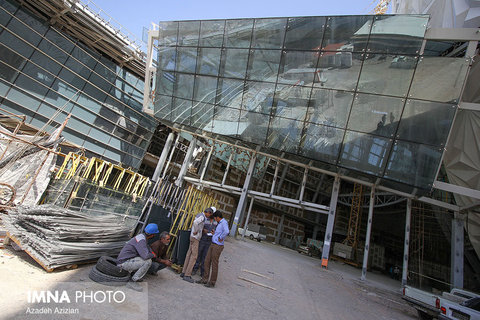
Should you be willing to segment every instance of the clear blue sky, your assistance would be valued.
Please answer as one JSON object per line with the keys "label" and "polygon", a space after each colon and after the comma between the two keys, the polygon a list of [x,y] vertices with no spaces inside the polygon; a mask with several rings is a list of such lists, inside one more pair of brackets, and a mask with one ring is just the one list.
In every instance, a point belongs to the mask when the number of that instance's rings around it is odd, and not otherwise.
{"label": "clear blue sky", "polygon": [[118,23],[141,39],[143,27],[150,28],[152,22],[158,23],[159,21],[239,18],[269,17],[306,16],[349,15],[370,14],[378,0],[333,0],[329,1],[321,0],[233,0],[172,0],[168,1],[156,0],[93,0],[92,2],[102,9]]}

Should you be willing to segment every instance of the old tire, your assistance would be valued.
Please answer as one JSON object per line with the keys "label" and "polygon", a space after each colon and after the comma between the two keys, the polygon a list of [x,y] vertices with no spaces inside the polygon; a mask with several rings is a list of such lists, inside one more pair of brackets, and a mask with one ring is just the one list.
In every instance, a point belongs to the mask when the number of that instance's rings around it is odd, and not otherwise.
{"label": "old tire", "polygon": [[112,286],[119,286],[123,285],[127,282],[129,281],[130,277],[130,275],[129,275],[122,277],[118,277],[107,275],[99,271],[95,265],[91,270],[89,274],[89,278],[93,281],[99,283]]}
{"label": "old tire", "polygon": [[130,274],[129,273],[129,272],[116,265],[116,259],[106,256],[101,256],[97,262],[96,267],[98,271],[102,273],[110,276],[119,277],[124,277]]}
{"label": "old tire", "polygon": [[254,237],[251,233],[249,237],[251,239],[249,240],[254,240]]}

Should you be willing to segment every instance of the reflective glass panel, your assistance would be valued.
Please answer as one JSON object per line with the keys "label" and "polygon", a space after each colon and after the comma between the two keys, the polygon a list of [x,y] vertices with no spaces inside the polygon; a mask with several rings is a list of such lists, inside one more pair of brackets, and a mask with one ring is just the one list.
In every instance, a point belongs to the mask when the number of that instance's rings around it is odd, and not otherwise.
{"label": "reflective glass panel", "polygon": [[391,138],[395,134],[405,101],[404,99],[364,94],[357,94],[353,104],[348,125],[348,129],[379,135]]}
{"label": "reflective glass panel", "polygon": [[175,90],[175,96],[188,99],[192,99],[194,84],[194,75],[186,74],[177,74],[176,77],[177,83],[176,81]]}
{"label": "reflective glass panel", "polygon": [[[37,46],[41,39],[41,35],[38,34],[32,31],[32,29],[25,25],[23,23],[16,19],[11,19],[9,24],[7,26],[8,29],[16,35],[17,35],[21,37],[29,43],[33,45],[33,46]],[[39,25],[42,27],[39,31],[44,33],[46,30],[43,25]]]}
{"label": "reflective glass panel", "polygon": [[286,49],[293,49],[312,50],[319,49],[322,43],[323,36],[326,19],[325,17],[298,17],[294,18],[289,18],[286,33],[284,47]]}
{"label": "reflective glass panel", "polygon": [[217,77],[199,76],[195,76],[195,85],[194,100],[211,103],[215,102],[216,93],[217,89]]}
{"label": "reflective glass panel", "polygon": [[311,87],[306,87],[291,85],[277,85],[275,93],[274,105],[275,105],[273,113],[274,116],[278,116],[286,118],[299,120],[304,121],[310,96],[312,89]]}
{"label": "reflective glass panel", "polygon": [[176,64],[176,56],[177,56],[175,47],[161,47],[158,51],[158,63],[159,69],[166,70],[175,70]]}
{"label": "reflective glass panel", "polygon": [[441,57],[422,57],[417,66],[410,91],[409,97],[442,102],[458,102],[468,69],[468,59]]}
{"label": "reflective glass panel", "polygon": [[172,95],[174,86],[175,78],[176,75],[172,72],[164,71],[158,74],[157,79],[156,89],[154,90],[160,94],[168,95]]}
{"label": "reflective glass panel", "polygon": [[199,46],[208,47],[221,47],[223,42],[223,36],[224,32],[225,20],[213,20],[209,21],[201,21],[200,42]]}
{"label": "reflective glass panel", "polygon": [[368,93],[372,93],[390,95],[402,97],[406,97],[415,68],[417,61],[417,57],[411,56],[397,56],[374,54],[367,54],[362,67],[360,78],[358,85],[358,91]]}
{"label": "reflective glass panel", "polygon": [[191,115],[192,102],[189,100],[188,100],[176,98],[173,99],[172,112],[172,122],[181,124],[190,125]]}
{"label": "reflective glass panel", "polygon": [[390,148],[391,144],[391,140],[375,136],[357,132],[347,131],[344,141],[339,165],[375,175],[378,176],[382,175]]}
{"label": "reflective glass panel", "polygon": [[282,18],[280,19],[255,19],[255,23],[253,35],[253,40],[252,47],[258,48],[279,49],[283,48],[283,43],[286,29],[286,25],[287,19]]}
{"label": "reflective glass panel", "polygon": [[302,51],[283,51],[279,73],[278,82],[295,85],[311,85],[314,79],[316,70],[315,69],[318,58],[318,52]]}
{"label": "reflective glass panel", "polygon": [[364,55],[359,53],[343,52],[333,52],[322,52],[319,58],[318,64],[316,72],[314,85],[315,87],[345,90],[349,90],[353,91],[357,85],[358,78],[363,61]]}
{"label": "reflective glass panel", "polygon": [[254,20],[252,19],[245,19],[243,20],[227,20],[225,27],[225,37],[224,46],[228,47],[241,48],[249,48],[250,46]]}
{"label": "reflective glass panel", "polygon": [[244,84],[244,80],[237,80],[222,78],[224,79],[219,79],[219,83],[218,85],[219,89],[219,93],[220,93],[218,98],[217,103],[223,106],[228,106],[228,107],[240,109],[241,107],[243,94]]}
{"label": "reflective glass panel", "polygon": [[199,21],[180,21],[179,24],[178,41],[178,45],[183,46],[198,46],[200,23]]}
{"label": "reflective glass panel", "polygon": [[184,72],[195,73],[196,67],[197,52],[197,48],[187,48],[179,47],[177,53],[177,71]]}
{"label": "reflective glass panel", "polygon": [[247,79],[251,80],[266,81],[275,82],[277,78],[278,71],[281,55],[282,50],[252,50],[250,54],[249,64],[247,74]]}
{"label": "reflective glass panel", "polygon": [[368,42],[367,52],[407,54],[418,54],[422,45],[423,39],[428,21],[428,15],[377,15],[375,17]]}
{"label": "reflective glass panel", "polygon": [[420,144],[401,141],[396,141],[393,148],[385,173],[385,177],[394,180],[408,184],[425,188],[430,188],[437,172],[443,149],[443,148],[428,146]]}
{"label": "reflective glass panel", "polygon": [[160,46],[172,46],[176,45],[177,41],[178,26],[178,22],[160,22],[159,25],[160,36],[158,41]]}
{"label": "reflective glass panel", "polygon": [[300,139],[304,125],[304,121],[299,121],[277,117],[274,117],[270,125],[270,129],[268,133],[267,146],[273,148],[284,151],[292,153],[296,153],[300,142]]}
{"label": "reflective glass panel", "polygon": [[220,75],[225,77],[232,78],[239,78],[244,79],[246,73],[249,54],[249,49],[226,49],[222,52],[224,52],[224,66],[221,70]]}
{"label": "reflective glass panel", "polygon": [[212,133],[222,134],[228,136],[236,136],[238,133],[238,128],[240,125],[242,132],[246,129],[245,123],[239,124],[240,113],[240,109],[235,109],[224,107],[215,107],[215,114],[213,120]]}
{"label": "reflective glass panel", "polygon": [[345,130],[327,126],[319,125],[311,123],[306,123],[304,134],[301,138],[302,144],[300,150],[300,154],[306,157],[328,162],[334,164],[336,163],[341,144],[343,139]]}
{"label": "reflective glass panel", "polygon": [[217,76],[219,71],[219,67],[221,55],[221,48],[200,48],[199,50],[197,66],[197,73],[207,75]]}
{"label": "reflective glass panel", "polygon": [[267,134],[269,122],[269,115],[248,111],[242,110],[240,116],[239,126],[238,133],[242,140],[262,145],[264,145]]}
{"label": "reflective glass panel", "polygon": [[322,44],[322,50],[329,51],[355,51],[360,52],[365,50],[373,18],[372,16],[340,16],[338,17],[328,17],[324,36]]}
{"label": "reflective glass panel", "polygon": [[345,128],[354,96],[353,92],[338,91],[325,89],[313,88],[311,96],[311,101],[308,110],[307,117],[307,121],[317,124],[320,124],[334,127]]}
{"label": "reflective glass panel", "polygon": [[440,146],[444,146],[456,111],[456,105],[434,102],[414,100],[409,99],[406,104],[399,127],[397,138],[427,144]]}
{"label": "reflective glass panel", "polygon": [[211,104],[200,102],[193,102],[192,112],[191,119],[191,124],[193,127],[208,131],[212,131],[212,120],[214,117],[215,108],[213,104]]}
{"label": "reflective glass panel", "polygon": [[246,110],[266,114],[270,114],[271,109],[275,92],[275,83],[253,82],[251,81],[246,83],[245,91],[243,97],[242,108]]}

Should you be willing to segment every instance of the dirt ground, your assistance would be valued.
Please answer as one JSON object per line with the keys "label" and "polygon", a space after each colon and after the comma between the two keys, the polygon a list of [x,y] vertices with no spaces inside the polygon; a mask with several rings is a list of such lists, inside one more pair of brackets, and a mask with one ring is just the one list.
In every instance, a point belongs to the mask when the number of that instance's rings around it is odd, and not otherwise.
{"label": "dirt ground", "polygon": [[[0,319],[188,319],[346,319],[415,319],[415,311],[400,298],[400,282],[370,271],[365,282],[360,280],[361,270],[339,262],[330,261],[328,270],[320,267],[320,259],[310,257],[280,246],[262,242],[227,239],[226,246],[221,256],[219,277],[215,288],[207,288],[199,284],[191,284],[183,280],[171,269],[164,269],[156,276],[147,276],[143,282],[144,292],[138,293],[124,287],[109,287],[95,284],[87,276],[93,265],[85,265],[73,270],[64,270],[47,273],[23,252],[16,252],[9,248],[0,250]],[[127,299],[121,303],[90,303],[77,314],[32,314],[28,308],[37,306],[27,299],[30,290],[71,290],[82,287],[90,289],[101,290],[122,290],[127,293]],[[266,288],[243,280],[238,277],[252,280],[270,287]],[[244,270],[252,271],[265,277],[259,276]]]}

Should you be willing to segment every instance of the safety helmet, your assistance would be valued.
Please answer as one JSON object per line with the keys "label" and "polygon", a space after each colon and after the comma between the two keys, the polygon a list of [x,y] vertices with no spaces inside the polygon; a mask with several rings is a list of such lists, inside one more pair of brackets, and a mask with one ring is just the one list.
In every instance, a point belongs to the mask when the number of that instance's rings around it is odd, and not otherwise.
{"label": "safety helmet", "polygon": [[146,233],[151,234],[155,234],[159,233],[159,230],[157,224],[153,223],[151,223],[147,225],[144,230],[145,232]]}
{"label": "safety helmet", "polygon": [[212,206],[211,208],[214,214],[216,212],[216,208]]}

